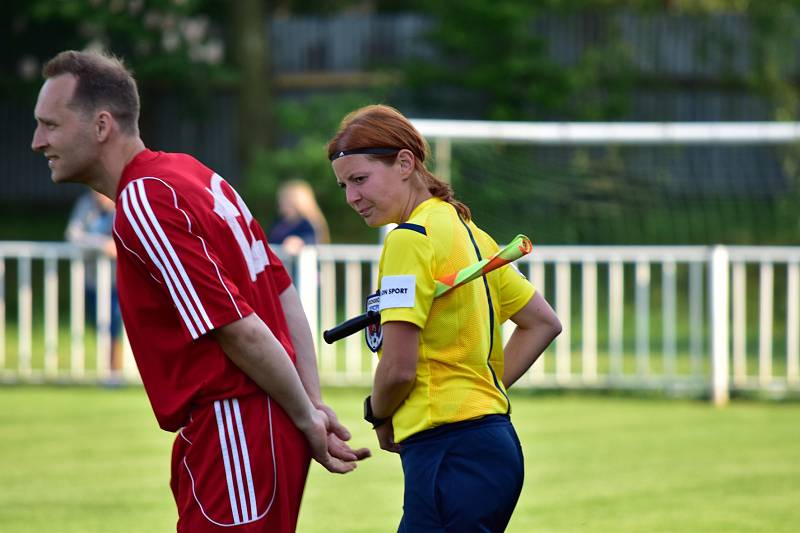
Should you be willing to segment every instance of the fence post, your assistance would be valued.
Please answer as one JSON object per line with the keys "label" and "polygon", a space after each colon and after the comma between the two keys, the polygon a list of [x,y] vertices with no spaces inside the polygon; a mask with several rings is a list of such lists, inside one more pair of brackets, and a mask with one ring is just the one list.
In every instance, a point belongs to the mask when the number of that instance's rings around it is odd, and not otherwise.
{"label": "fence post", "polygon": [[17,291],[18,303],[18,357],[17,366],[21,376],[30,377],[32,370],[32,349],[33,327],[33,296],[32,273],[32,254],[26,254],[19,257],[17,261],[19,286]]}
{"label": "fence post", "polygon": [[0,254],[0,368],[5,368],[6,358],[6,312],[5,289],[5,257]]}
{"label": "fence post", "polygon": [[310,326],[315,350],[318,349],[319,324],[318,315],[318,254],[315,246],[304,246],[296,258],[297,264],[297,280],[295,280],[302,305]]}
{"label": "fence post", "polygon": [[96,264],[96,294],[95,311],[96,355],[96,374],[98,379],[105,379],[110,376],[111,368],[112,335],[111,324],[111,296],[113,279],[111,259],[103,253],[97,253],[93,260]]}
{"label": "fence post", "polygon": [[85,375],[85,347],[84,343],[85,333],[85,269],[83,252],[76,247],[70,261],[70,333],[71,337],[70,360],[70,377],[74,379],[81,378]]}
{"label": "fence post", "polygon": [[729,254],[727,248],[721,245],[713,246],[710,256],[709,276],[711,323],[711,399],[713,404],[717,406],[724,406],[729,401],[729,282],[728,278],[729,268]]}
{"label": "fence post", "polygon": [[434,157],[436,171],[436,175],[445,182],[450,183],[451,181],[451,160],[452,152],[451,139],[440,137],[435,140],[434,149],[435,150]]}

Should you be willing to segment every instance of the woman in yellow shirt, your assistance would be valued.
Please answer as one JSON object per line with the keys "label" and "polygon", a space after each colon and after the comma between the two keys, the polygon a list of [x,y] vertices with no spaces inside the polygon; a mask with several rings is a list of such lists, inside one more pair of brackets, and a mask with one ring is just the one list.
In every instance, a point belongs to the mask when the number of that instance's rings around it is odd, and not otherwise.
{"label": "woman in yellow shirt", "polygon": [[[358,109],[346,117],[327,148],[338,183],[344,190],[347,202],[372,228],[395,222],[398,226],[386,236],[379,267],[379,291],[373,299],[381,314],[380,332],[370,334],[370,344],[380,357],[371,394],[365,401],[365,418],[374,425],[381,448],[400,453],[405,476],[404,515],[398,531],[504,531],[519,496],[524,474],[521,448],[509,416],[511,408],[506,390],[527,370],[561,330],[560,322],[547,302],[514,267],[505,266],[434,300],[435,280],[494,254],[500,247],[471,220],[470,208],[455,199],[449,185],[436,178],[424,165],[429,146],[407,118],[389,106],[375,105]],[[509,318],[517,325],[506,346],[502,347],[501,324]]]}

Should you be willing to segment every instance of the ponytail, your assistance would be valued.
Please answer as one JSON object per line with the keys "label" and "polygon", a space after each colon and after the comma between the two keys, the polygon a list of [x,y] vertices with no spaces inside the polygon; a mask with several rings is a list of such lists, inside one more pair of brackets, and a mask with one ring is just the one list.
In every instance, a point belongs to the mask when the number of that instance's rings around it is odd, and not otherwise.
{"label": "ponytail", "polygon": [[454,192],[451,185],[439,179],[435,176],[424,166],[424,162],[419,161],[418,172],[428,190],[433,196],[437,197],[450,204],[455,208],[461,218],[465,221],[471,221],[471,211],[467,205],[460,201],[455,199]]}

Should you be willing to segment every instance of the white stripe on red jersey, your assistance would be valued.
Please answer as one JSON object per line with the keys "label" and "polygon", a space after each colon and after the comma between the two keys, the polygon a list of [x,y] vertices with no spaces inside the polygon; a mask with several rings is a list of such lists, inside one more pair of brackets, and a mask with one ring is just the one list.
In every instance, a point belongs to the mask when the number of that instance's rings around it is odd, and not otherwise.
{"label": "white stripe on red jersey", "polygon": [[[193,338],[200,337],[195,326],[196,322],[187,315],[187,309],[185,305],[186,297],[182,286],[177,283],[171,265],[164,260],[163,252],[159,249],[154,252],[153,248],[157,243],[151,244],[151,240],[147,237],[148,231],[142,228],[144,222],[136,195],[131,193],[130,189],[126,188],[121,194],[120,198],[122,206],[122,210],[150,259],[156,266],[162,274],[162,278],[168,288],[175,306],[179,312],[186,326]],[[196,319],[196,313],[192,317]]]}
{"label": "white stripe on red jersey", "polygon": [[[139,197],[146,213],[147,219],[150,223],[150,227],[155,233],[155,237],[160,240],[162,246],[175,266],[177,273],[187,290],[191,299],[190,304],[190,309],[192,309],[192,303],[202,318],[201,328],[205,326],[204,332],[214,328],[210,320],[181,261],[163,230],[158,220],[155,216],[148,200],[143,180],[138,180],[134,185],[138,189]],[[187,230],[191,231],[190,226]]]}

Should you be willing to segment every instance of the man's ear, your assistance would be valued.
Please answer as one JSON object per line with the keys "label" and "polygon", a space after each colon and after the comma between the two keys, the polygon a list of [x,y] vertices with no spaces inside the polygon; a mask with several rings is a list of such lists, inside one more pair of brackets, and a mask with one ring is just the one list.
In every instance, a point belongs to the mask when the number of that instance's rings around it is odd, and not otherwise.
{"label": "man's ear", "polygon": [[111,133],[113,118],[108,111],[100,111],[97,115],[95,121],[95,134],[98,142],[103,142],[107,141]]}

